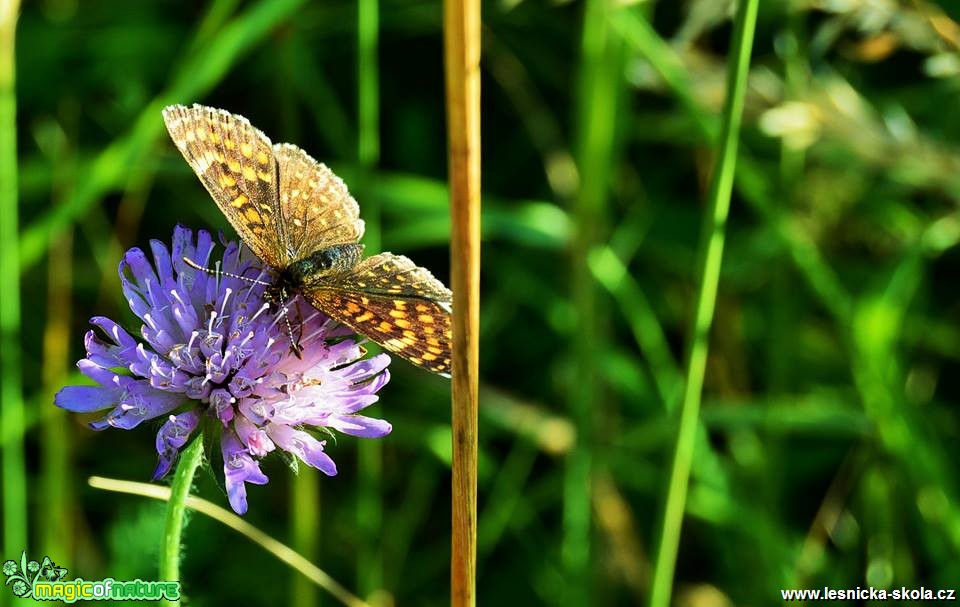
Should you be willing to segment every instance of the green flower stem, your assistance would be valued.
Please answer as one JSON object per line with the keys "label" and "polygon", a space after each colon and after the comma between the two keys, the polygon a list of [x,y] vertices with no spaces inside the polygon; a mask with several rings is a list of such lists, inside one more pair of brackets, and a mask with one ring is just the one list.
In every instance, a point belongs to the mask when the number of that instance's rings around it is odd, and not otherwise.
{"label": "green flower stem", "polygon": [[[163,581],[180,581],[180,549],[186,501],[189,496],[195,473],[203,457],[203,445],[202,436],[197,436],[186,448],[181,455],[172,484],[170,498],[167,505],[166,524],[161,548],[159,578]],[[179,605],[179,601],[164,601],[163,604],[173,606]]]}
{"label": "green flower stem", "polygon": [[725,225],[729,209],[735,169],[739,134],[759,0],[741,0],[735,17],[733,41],[729,65],[726,100],[715,170],[712,176],[704,234],[701,243],[700,285],[697,297],[679,426],[650,598],[650,607],[665,607],[669,605],[696,436],[700,403],[708,350],[708,338],[715,306],[724,244]]}
{"label": "green flower stem", "polygon": [[[316,471],[305,466],[301,466],[291,484],[290,526],[293,548],[307,559],[313,561],[317,560],[320,532],[321,506],[319,478]],[[319,603],[316,586],[298,572],[294,572],[291,582],[291,607],[313,607]]]}
{"label": "green flower stem", "polygon": [[3,547],[5,554],[14,554],[27,548],[27,487],[24,460],[23,429],[25,424],[22,388],[20,349],[20,293],[18,249],[18,189],[15,72],[15,31],[19,5],[17,0],[0,2],[0,270],[6,278],[4,292],[0,302],[0,427],[3,439],[2,467]]}

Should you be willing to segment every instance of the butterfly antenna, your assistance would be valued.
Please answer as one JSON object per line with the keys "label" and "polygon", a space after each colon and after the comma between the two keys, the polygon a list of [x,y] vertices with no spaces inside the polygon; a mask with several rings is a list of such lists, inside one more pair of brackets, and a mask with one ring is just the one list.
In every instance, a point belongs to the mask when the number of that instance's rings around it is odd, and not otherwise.
{"label": "butterfly antenna", "polygon": [[216,270],[212,270],[206,267],[200,265],[185,256],[182,259],[188,266],[214,276],[225,276],[241,280],[249,283],[267,286],[271,286],[271,283],[251,278],[228,272],[223,271],[219,269],[219,262]]}

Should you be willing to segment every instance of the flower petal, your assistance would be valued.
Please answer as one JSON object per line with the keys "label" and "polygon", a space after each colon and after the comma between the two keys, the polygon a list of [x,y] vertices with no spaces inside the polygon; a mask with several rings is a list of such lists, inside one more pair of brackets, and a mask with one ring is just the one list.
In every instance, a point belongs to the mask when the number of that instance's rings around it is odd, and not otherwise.
{"label": "flower petal", "polygon": [[337,430],[345,434],[366,438],[379,438],[389,434],[392,430],[392,426],[388,421],[368,417],[360,415],[333,415],[328,417],[325,423],[326,426]]}
{"label": "flower petal", "polygon": [[170,412],[182,404],[185,400],[182,394],[165,392],[151,387],[146,380],[130,381],[130,378],[121,378],[127,380],[121,393],[119,405],[105,417],[90,424],[92,428],[99,430],[110,426],[122,429],[132,429],[142,422]]}
{"label": "flower petal", "polygon": [[390,356],[384,352],[371,358],[360,360],[349,366],[343,376],[355,383],[361,382],[365,380],[373,377],[385,370],[390,362]]}
{"label": "flower petal", "polygon": [[234,428],[241,442],[245,444],[250,454],[259,457],[263,457],[275,449],[275,445],[270,439],[264,429],[256,425],[241,414],[234,419]]}
{"label": "flower petal", "polygon": [[179,451],[186,443],[191,435],[197,427],[200,419],[199,413],[195,410],[190,410],[178,415],[171,415],[161,428],[156,437],[156,446],[159,457],[158,464],[153,475],[153,480],[158,480],[168,473],[179,455]]}
{"label": "flower petal", "polygon": [[153,307],[158,306],[161,302],[157,299],[160,283],[153,267],[150,263],[145,253],[139,247],[134,247],[126,252],[119,268],[121,279],[135,288],[143,297],[146,303]]}
{"label": "flower petal", "polygon": [[307,464],[320,470],[330,476],[337,475],[336,465],[323,449],[325,442],[316,439],[307,433],[297,430],[285,425],[272,423],[267,425],[267,433],[273,439],[275,443],[288,452],[295,455]]}
{"label": "flower petal", "polygon": [[121,376],[109,369],[96,364],[92,361],[87,359],[82,359],[77,362],[77,366],[82,374],[106,388],[113,389],[119,388],[125,378]]}
{"label": "flower petal", "polygon": [[170,254],[165,245],[161,241],[154,239],[150,239],[150,246],[154,259],[154,263],[161,286],[168,289],[173,280],[173,271]]}
{"label": "flower petal", "polygon": [[216,417],[225,425],[234,418],[234,404],[237,400],[227,390],[220,388],[211,391],[209,397],[209,404]]}
{"label": "flower petal", "polygon": [[67,386],[60,390],[55,396],[54,402],[56,406],[73,412],[84,413],[102,410],[116,405],[119,397],[117,391],[97,386]]}
{"label": "flower petal", "polygon": [[85,337],[85,345],[88,359],[98,365],[106,368],[115,366],[126,367],[128,363],[128,359],[137,346],[137,341],[115,322],[105,317],[94,317],[90,319],[90,323],[101,330],[110,341],[106,341],[95,331],[89,331]]}
{"label": "flower petal", "polygon": [[261,471],[258,464],[249,454],[237,436],[231,431],[226,430],[222,433],[221,442],[221,448],[224,462],[225,484],[229,501],[233,510],[239,514],[244,514],[247,510],[246,488],[245,482],[262,485],[268,483],[268,478]]}

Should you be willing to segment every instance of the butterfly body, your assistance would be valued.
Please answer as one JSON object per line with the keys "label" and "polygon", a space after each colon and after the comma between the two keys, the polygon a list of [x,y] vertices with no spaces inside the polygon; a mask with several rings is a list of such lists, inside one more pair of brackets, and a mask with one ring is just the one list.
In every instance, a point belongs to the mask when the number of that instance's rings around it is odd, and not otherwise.
{"label": "butterfly body", "polygon": [[385,252],[365,259],[360,241],[364,227],[356,201],[350,196],[344,183],[329,169],[292,144],[274,144],[244,118],[222,110],[197,105],[167,107],[162,116],[174,142],[245,244],[273,271],[274,278],[266,292],[267,299],[281,305],[297,292],[317,309],[410,362],[441,375],[450,376],[450,291],[428,271],[404,257]]}
{"label": "butterfly body", "polygon": [[363,246],[356,244],[346,244],[331,247],[315,251],[310,255],[287,266],[279,272],[278,279],[292,290],[298,290],[303,287],[320,284],[333,278],[348,274],[355,268],[362,258]]}

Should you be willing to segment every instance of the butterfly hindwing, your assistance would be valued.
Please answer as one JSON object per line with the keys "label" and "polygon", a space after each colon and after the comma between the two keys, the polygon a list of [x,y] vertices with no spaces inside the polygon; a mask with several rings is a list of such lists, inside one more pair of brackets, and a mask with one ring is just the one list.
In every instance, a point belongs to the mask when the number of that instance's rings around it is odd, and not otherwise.
{"label": "butterfly hindwing", "polygon": [[414,298],[394,297],[347,290],[322,288],[304,290],[303,295],[311,304],[339,322],[379,344],[389,351],[423,368],[446,376],[450,375],[450,320],[448,312],[437,302]]}
{"label": "butterfly hindwing", "polygon": [[285,143],[274,146],[274,153],[277,160],[280,182],[279,192],[281,209],[286,222],[285,229],[292,258],[300,259],[316,251],[337,245],[359,242],[364,230],[364,223],[359,217],[359,206],[350,194],[344,182],[325,165],[318,162],[297,146]]}
{"label": "butterfly hindwing", "polygon": [[330,282],[325,281],[305,288],[303,294],[311,304],[335,319],[408,361],[439,374],[449,375],[451,350],[450,315],[451,292],[427,270],[417,266],[406,257],[384,253],[361,261],[350,273]]}
{"label": "butterfly hindwing", "polygon": [[426,269],[418,266],[405,256],[388,253],[382,253],[362,260],[350,274],[342,279],[340,283],[371,293],[419,298],[436,301],[449,307],[452,300],[452,293]]}
{"label": "butterfly hindwing", "polygon": [[165,108],[163,112],[164,121],[173,140],[228,220],[244,241],[266,264],[281,268],[292,261],[285,232],[285,223],[278,195],[277,163],[270,140],[243,117],[221,110],[198,105],[190,107],[178,105]]}

